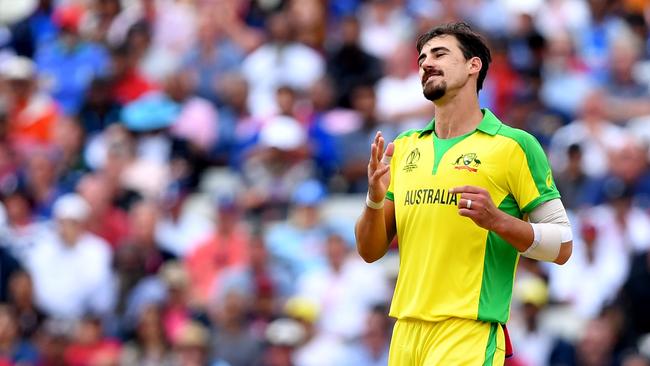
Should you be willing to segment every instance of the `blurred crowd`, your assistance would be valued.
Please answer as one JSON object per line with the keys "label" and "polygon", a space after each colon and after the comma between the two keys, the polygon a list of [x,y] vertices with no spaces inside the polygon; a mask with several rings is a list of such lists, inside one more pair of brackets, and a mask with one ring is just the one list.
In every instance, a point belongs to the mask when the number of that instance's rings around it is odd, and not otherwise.
{"label": "blurred crowd", "polygon": [[641,0],[0,0],[0,365],[386,366],[392,323],[387,314],[398,265],[396,242],[385,259],[371,265],[361,261],[354,248],[353,223],[364,202],[370,141],[378,129],[389,139],[409,128],[422,128],[433,116],[433,105],[422,96],[414,37],[436,24],[463,19],[487,37],[494,58],[479,100],[505,122],[535,134],[547,152],[574,229],[574,255],[564,267],[520,259],[509,326],[516,353],[507,365],[650,366],[650,1]]}

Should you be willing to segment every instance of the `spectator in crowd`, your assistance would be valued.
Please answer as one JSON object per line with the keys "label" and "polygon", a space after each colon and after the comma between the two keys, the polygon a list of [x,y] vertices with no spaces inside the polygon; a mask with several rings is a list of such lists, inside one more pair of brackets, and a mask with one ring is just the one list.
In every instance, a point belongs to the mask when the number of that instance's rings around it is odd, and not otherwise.
{"label": "spectator in crowd", "polygon": [[604,95],[602,91],[594,91],[587,95],[582,105],[580,118],[557,130],[552,139],[549,153],[552,166],[559,171],[563,171],[567,164],[567,150],[570,145],[577,144],[584,153],[581,162],[584,173],[591,177],[602,177],[609,169],[608,158],[610,151],[623,147],[626,141],[626,133],[624,129],[614,124],[606,119]]}
{"label": "spectator in crowd", "polygon": [[139,264],[144,271],[144,273],[149,275],[156,274],[164,263],[176,257],[173,254],[160,247],[156,239],[155,232],[156,227],[159,217],[159,207],[154,201],[140,201],[132,206],[129,212],[130,232],[129,237],[124,245],[130,245],[135,247],[141,261]]}
{"label": "spectator in crowd", "polygon": [[514,300],[521,308],[522,318],[509,322],[508,327],[509,333],[514,341],[517,345],[515,359],[525,365],[536,366],[542,366],[547,365],[553,343],[553,339],[547,330],[540,328],[540,314],[544,309],[548,302],[548,289],[543,279],[533,275],[529,275],[519,281],[515,287],[514,294]]}
{"label": "spectator in crowd", "polygon": [[629,267],[629,260],[627,255],[623,250],[622,238],[614,236],[604,231],[593,221],[588,216],[580,219],[575,218],[573,223],[577,229],[574,244],[573,257],[564,270],[558,270],[553,266],[549,272],[550,290],[550,297],[556,301],[570,304],[575,318],[586,320],[597,316],[606,304],[613,301],[617,291],[623,283]]}
{"label": "spectator in crowd", "polygon": [[114,98],[112,94],[113,85],[113,81],[107,77],[93,79],[87,89],[78,114],[79,123],[83,126],[84,133],[88,136],[94,136],[102,131],[110,125],[119,121],[121,106]]}
{"label": "spectator in crowd", "polygon": [[138,70],[135,55],[128,45],[120,45],[111,49],[110,67],[111,73],[110,75],[113,80],[112,95],[112,99],[122,105],[135,100],[147,92],[157,89],[156,85],[148,79]]}
{"label": "spectator in crowd", "polygon": [[352,366],[382,366],[388,364],[388,352],[391,330],[391,323],[385,316],[387,309],[385,305],[375,305],[368,314],[365,320],[365,326],[364,331],[360,339],[352,344],[349,350],[344,364]]}
{"label": "spectator in crowd", "polygon": [[647,148],[634,136],[628,136],[620,147],[611,150],[608,157],[609,169],[606,175],[589,184],[585,193],[588,204],[593,206],[605,202],[612,188],[622,185],[629,188],[634,198],[635,203],[641,207],[646,208],[650,206],[650,171],[647,169],[648,165]]}
{"label": "spectator in crowd", "polygon": [[200,366],[204,365],[213,366],[230,366],[228,363],[220,359],[211,359],[209,351],[209,332],[206,327],[197,322],[192,321],[183,325],[179,332],[178,336],[175,340],[173,346],[176,355],[176,359],[173,364],[180,366]]}
{"label": "spectator in crowd", "polygon": [[644,306],[650,299],[650,289],[647,285],[650,275],[650,250],[634,255],[628,276],[620,294],[620,300],[627,315],[626,323],[625,327],[627,335],[630,339],[635,339],[644,334],[650,333],[650,317]]}
{"label": "spectator in crowd", "polygon": [[583,170],[582,166],[583,156],[583,151],[579,144],[571,144],[566,150],[566,166],[554,176],[555,183],[563,198],[563,202],[566,208],[572,210],[577,209],[585,203],[585,192],[589,179]]}
{"label": "spectator in crowd", "polygon": [[296,349],[306,336],[305,328],[296,320],[285,318],[279,318],[270,323],[266,330],[265,338],[268,344],[264,357],[264,365],[269,366],[291,366],[295,365],[293,355]]}
{"label": "spectator in crowd", "polygon": [[232,366],[258,365],[261,357],[261,343],[248,328],[246,319],[251,309],[252,288],[234,286],[227,288],[222,288],[216,295],[211,305],[211,318],[213,322],[215,332],[212,338],[211,347],[213,351],[212,359],[222,359]]}
{"label": "spectator in crowd", "polygon": [[192,209],[192,197],[190,193],[185,190],[177,189],[170,189],[166,194],[161,203],[162,208],[161,213],[156,226],[156,238],[160,246],[174,255],[178,258],[184,258],[194,251],[199,243],[209,236],[214,226],[214,219],[213,215],[200,212]]}
{"label": "spectator in crowd", "polygon": [[433,113],[434,106],[421,93],[421,79],[413,65],[415,65],[415,52],[410,44],[400,43],[395,51],[386,58],[386,75],[380,79],[375,89],[378,118],[385,122],[397,125],[397,129],[401,131],[413,128],[420,128],[428,123]]}
{"label": "spectator in crowd", "polygon": [[88,222],[88,230],[101,237],[107,241],[113,249],[119,244],[124,243],[127,238],[129,231],[128,215],[122,210],[116,207],[113,202],[113,194],[105,177],[97,173],[84,175],[77,186],[77,190],[82,197],[88,202],[91,208],[90,216]]}
{"label": "spectator in crowd", "polygon": [[544,61],[542,68],[543,82],[540,95],[542,102],[552,109],[558,111],[566,116],[574,116],[579,109],[582,101],[589,90],[593,89],[594,85],[588,74],[588,69],[576,51],[575,44],[570,34],[562,30],[566,28],[558,28],[558,31],[547,36],[548,45],[545,50]]}
{"label": "spectator in crowd", "polygon": [[222,13],[228,13],[232,7],[231,2],[221,0],[221,8],[211,8],[199,15],[197,42],[189,51],[184,62],[184,67],[192,71],[197,82],[195,90],[197,95],[213,102],[223,102],[218,93],[218,87],[226,74],[237,71],[245,55],[244,50],[234,41],[230,38],[226,32],[233,32],[218,21],[214,22],[214,17],[221,17],[228,18]]}
{"label": "spectator in crowd", "polygon": [[116,340],[105,337],[101,319],[92,315],[85,315],[76,326],[72,340],[65,352],[64,357],[66,365],[75,366],[93,365],[100,364],[100,360],[114,359],[121,353],[121,344]]}
{"label": "spectator in crowd", "polygon": [[88,232],[85,226],[90,213],[90,207],[84,199],[75,194],[67,194],[56,200],[53,210],[56,224],[52,231],[42,238],[42,243],[30,252],[26,265],[34,280],[34,290],[37,303],[51,316],[72,319],[80,317],[88,312],[93,312],[98,315],[108,315],[112,310],[115,300],[112,281],[111,264],[112,257],[109,245],[102,239]]}
{"label": "spectator in crowd", "polygon": [[245,192],[242,196],[244,207],[262,213],[267,213],[269,217],[286,215],[286,210],[292,193],[301,182],[313,177],[314,170],[307,146],[307,133],[301,124],[293,118],[285,116],[276,116],[265,123],[259,132],[256,145],[248,153],[242,168],[242,174],[246,187]]}
{"label": "spectator in crowd", "polygon": [[293,276],[298,276],[311,270],[323,267],[325,263],[324,258],[326,234],[326,226],[320,214],[320,206],[326,196],[325,187],[320,183],[313,180],[302,182],[293,192],[291,200],[293,206],[291,210],[287,221],[270,226],[265,235],[265,240],[271,255],[289,268]]}
{"label": "spectator in crowd", "polygon": [[346,347],[341,339],[328,333],[318,332],[317,327],[320,310],[318,305],[310,299],[296,296],[289,299],[285,306],[285,310],[286,314],[295,320],[299,321],[304,330],[304,336],[293,354],[293,361],[296,366],[314,366],[337,365],[344,363]]}
{"label": "spectator in crowd", "polygon": [[314,50],[303,44],[293,41],[295,35],[292,20],[284,13],[276,13],[269,17],[266,25],[270,40],[247,56],[241,66],[241,70],[251,88],[250,98],[253,115],[263,116],[271,114],[276,111],[275,94],[276,88],[281,85],[288,85],[300,91],[307,90],[311,84],[323,76],[325,69],[323,57]]}
{"label": "spectator in crowd", "polygon": [[42,229],[42,225],[36,222],[33,211],[34,207],[34,203],[31,195],[25,190],[18,187],[7,187],[5,192],[2,193],[2,200],[6,213],[6,222],[2,230],[2,245],[10,252],[8,253],[24,265],[29,251],[35,247],[39,233]]}
{"label": "spectator in crowd", "polygon": [[0,362],[3,361],[10,365],[19,364],[32,365],[36,365],[38,358],[38,353],[34,345],[27,340],[22,338],[20,334],[13,309],[5,303],[0,303]]}
{"label": "spectator in crowd", "polygon": [[355,87],[362,85],[371,85],[377,82],[382,76],[382,65],[379,59],[369,54],[360,47],[359,40],[360,26],[357,18],[351,15],[345,17],[341,20],[340,29],[341,35],[340,46],[330,51],[327,60],[327,73],[332,79],[334,83],[336,96],[336,102],[338,106],[346,107],[350,107],[350,94]]}
{"label": "spectator in crowd", "polygon": [[52,215],[52,206],[56,199],[65,192],[65,189],[60,183],[59,169],[61,162],[60,156],[51,148],[33,148],[25,158],[25,168],[20,177],[19,185],[27,191],[32,200],[33,204],[32,214],[35,219],[41,220],[50,218]]}
{"label": "spectator in crowd", "polygon": [[57,7],[52,16],[54,23],[61,29],[55,42],[40,43],[35,56],[35,59],[38,69],[51,93],[61,107],[64,114],[71,115],[77,113],[86,90],[91,81],[96,77],[104,75],[108,71],[109,59],[108,54],[103,46],[98,45],[85,41],[79,33],[79,27],[83,16],[84,10],[82,6],[77,4],[70,4]]}
{"label": "spectator in crowd", "polygon": [[61,173],[58,179],[58,183],[62,190],[66,192],[73,191],[78,182],[84,174],[88,172],[88,168],[83,157],[83,151],[85,140],[85,135],[82,126],[73,118],[64,117],[58,121],[55,127],[54,134],[53,145],[54,153],[58,155],[59,162],[57,167]]}
{"label": "spectator in crowd", "polygon": [[221,276],[225,269],[236,267],[246,267],[248,263],[248,248],[249,234],[247,228],[239,222],[241,215],[237,202],[228,197],[218,198],[215,204],[217,213],[213,232],[199,242],[193,251],[189,252],[184,262],[190,278],[192,297],[194,302],[201,305],[207,305],[216,293],[221,290],[222,281]]}
{"label": "spectator in crowd", "polygon": [[346,191],[352,193],[358,193],[367,191],[367,148],[362,146],[360,142],[371,141],[377,130],[381,130],[386,139],[392,140],[396,135],[397,128],[394,123],[390,124],[383,122],[377,112],[377,103],[375,91],[370,85],[356,87],[352,92],[351,99],[353,109],[356,115],[348,130],[334,136],[334,145],[340,157],[339,166],[340,173],[348,185]]}
{"label": "spectator in crowd", "polygon": [[[366,263],[351,252],[350,247],[339,234],[333,232],[328,234],[325,247],[325,253],[328,262],[326,267],[307,272],[298,278],[297,291],[299,296],[310,299],[316,303],[320,310],[319,322],[316,326],[319,332],[333,335],[347,341],[355,339],[362,335],[364,328],[364,320],[374,304],[379,303],[390,296],[387,281],[380,280],[384,277],[381,267],[375,266],[369,269]],[[332,297],[342,299],[334,303],[330,302]]]}
{"label": "spectator in crowd", "polygon": [[404,40],[412,37],[412,25],[403,8],[393,1],[373,0],[366,3],[364,8],[361,12],[360,23],[361,27],[360,36],[360,42],[364,50],[376,57],[383,59],[397,50],[398,45]]}
{"label": "spectator in crowd", "polygon": [[169,341],[166,337],[163,327],[160,308],[154,304],[150,304],[141,310],[137,323],[133,340],[126,343],[122,350],[121,365],[131,365],[152,366],[156,365],[165,366],[173,366]]}
{"label": "spectator in crowd", "polygon": [[31,276],[25,270],[20,270],[13,273],[10,279],[9,286],[8,304],[14,309],[15,320],[18,327],[18,332],[21,337],[25,339],[31,339],[36,333],[46,319],[46,315],[35,303],[33,282]]}
{"label": "spectator in crowd", "polygon": [[107,33],[117,16],[122,11],[122,3],[118,0],[95,0],[86,11],[79,25],[80,33],[87,39],[99,43],[106,43],[107,41],[106,37]]}
{"label": "spectator in crowd", "polygon": [[[574,258],[560,269],[524,259],[514,285],[516,290],[509,324],[515,351],[507,366],[546,365],[646,366],[650,355],[647,318],[650,233],[650,149],[650,5],[644,0],[611,1],[411,0],[0,0],[0,301],[7,302],[19,335],[8,337],[10,326],[0,328],[0,365],[9,364],[18,344],[34,342],[39,365],[204,365],[235,366],[384,365],[391,331],[385,308],[372,306],[387,302],[399,260],[397,243],[391,246],[385,262],[360,270],[344,239],[353,235],[345,220],[359,207],[357,194],[366,194],[367,139],[379,129],[388,140],[410,127],[422,128],[433,113],[422,104],[420,81],[413,74],[415,36],[441,23],[463,20],[488,38],[493,54],[493,75],[487,79],[480,103],[497,111],[507,124],[531,132],[547,150],[574,227]],[[75,190],[87,203],[86,209],[57,210],[55,202]],[[229,199],[216,204],[211,198],[226,192]],[[541,294],[541,277],[548,287],[548,302]],[[101,317],[103,329],[87,317]]]}
{"label": "spectator in crowd", "polygon": [[47,319],[38,331],[35,337],[35,342],[39,352],[39,364],[56,366],[65,365],[65,360],[64,356],[72,334],[72,330],[69,322],[61,320]]}
{"label": "spectator in crowd", "polygon": [[21,151],[35,144],[45,144],[52,141],[54,126],[59,116],[59,108],[52,98],[47,94],[39,91],[35,66],[33,61],[25,57],[15,56],[4,63],[0,73],[3,79],[8,82],[7,109],[7,135],[9,142]]}
{"label": "spectator in crowd", "polygon": [[7,248],[3,246],[0,246],[0,302],[7,302],[8,297],[10,293],[9,285],[11,276],[22,269],[20,264]]}

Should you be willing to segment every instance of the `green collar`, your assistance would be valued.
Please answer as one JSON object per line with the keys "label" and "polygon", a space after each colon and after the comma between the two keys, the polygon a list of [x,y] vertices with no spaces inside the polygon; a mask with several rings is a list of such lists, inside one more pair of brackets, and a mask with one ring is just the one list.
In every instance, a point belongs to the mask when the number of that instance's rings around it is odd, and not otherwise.
{"label": "green collar", "polygon": [[[487,108],[480,109],[483,114],[483,118],[480,123],[477,127],[477,129],[487,134],[494,136],[498,131],[502,124],[502,122]],[[435,118],[420,132],[419,137],[420,137],[433,132],[435,127]]]}

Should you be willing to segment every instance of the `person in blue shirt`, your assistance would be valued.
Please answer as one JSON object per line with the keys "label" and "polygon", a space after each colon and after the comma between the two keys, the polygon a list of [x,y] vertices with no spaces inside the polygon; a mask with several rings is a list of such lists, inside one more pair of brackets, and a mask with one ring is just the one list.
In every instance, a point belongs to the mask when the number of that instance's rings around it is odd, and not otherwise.
{"label": "person in blue shirt", "polygon": [[109,54],[103,46],[83,41],[78,32],[79,19],[69,10],[65,7],[60,7],[55,11],[53,18],[60,29],[58,36],[54,42],[43,43],[38,46],[35,57],[38,71],[44,82],[45,86],[60,105],[65,115],[73,115],[77,113],[84,98],[86,88],[95,77],[107,75],[109,68]]}

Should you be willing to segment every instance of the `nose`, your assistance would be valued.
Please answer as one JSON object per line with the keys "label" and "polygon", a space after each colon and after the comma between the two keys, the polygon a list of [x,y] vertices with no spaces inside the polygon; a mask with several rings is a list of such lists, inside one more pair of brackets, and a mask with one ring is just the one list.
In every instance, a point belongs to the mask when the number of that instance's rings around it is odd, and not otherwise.
{"label": "nose", "polygon": [[433,58],[428,55],[423,59],[423,60],[420,66],[420,68],[426,71],[427,71],[434,68],[434,62]]}

